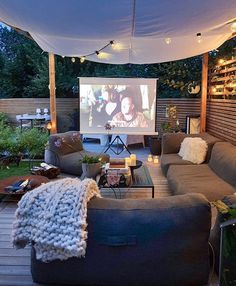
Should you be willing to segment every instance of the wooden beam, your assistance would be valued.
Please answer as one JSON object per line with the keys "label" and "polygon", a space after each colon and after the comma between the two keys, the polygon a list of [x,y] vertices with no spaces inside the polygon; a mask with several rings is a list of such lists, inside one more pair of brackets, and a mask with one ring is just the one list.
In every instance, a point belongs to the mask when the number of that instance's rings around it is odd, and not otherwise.
{"label": "wooden beam", "polygon": [[52,125],[51,130],[51,134],[57,133],[57,127],[56,108],[56,95],[55,76],[55,56],[53,53],[49,53],[49,81],[50,99],[50,107],[51,123]]}
{"label": "wooden beam", "polygon": [[208,81],[208,53],[204,53],[203,55],[202,64],[202,78],[201,87],[202,85],[201,92],[201,115],[200,126],[200,130],[201,132],[205,132],[206,130],[206,117],[207,99]]}

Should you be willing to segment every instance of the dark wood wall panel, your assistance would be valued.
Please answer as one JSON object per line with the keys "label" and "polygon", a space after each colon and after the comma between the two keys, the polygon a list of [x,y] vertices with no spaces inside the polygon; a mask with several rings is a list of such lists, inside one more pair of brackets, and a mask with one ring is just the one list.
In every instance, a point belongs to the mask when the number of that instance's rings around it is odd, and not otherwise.
{"label": "dark wood wall panel", "polygon": [[213,135],[222,139],[230,142],[234,144],[236,144],[236,100],[216,99],[210,99],[208,100],[207,111],[207,131]]}

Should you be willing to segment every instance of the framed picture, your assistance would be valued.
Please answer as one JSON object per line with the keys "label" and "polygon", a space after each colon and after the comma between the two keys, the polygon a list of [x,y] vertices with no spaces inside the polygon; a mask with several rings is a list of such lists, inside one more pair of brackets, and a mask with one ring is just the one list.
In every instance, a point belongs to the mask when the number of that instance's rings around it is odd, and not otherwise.
{"label": "framed picture", "polygon": [[189,134],[196,134],[200,133],[200,116],[199,114],[197,115],[192,115],[186,116],[186,133]]}

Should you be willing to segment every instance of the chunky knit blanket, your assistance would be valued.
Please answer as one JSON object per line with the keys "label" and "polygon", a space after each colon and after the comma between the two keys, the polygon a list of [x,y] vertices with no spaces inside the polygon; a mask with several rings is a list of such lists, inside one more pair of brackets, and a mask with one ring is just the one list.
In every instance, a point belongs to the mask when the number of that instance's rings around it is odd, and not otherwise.
{"label": "chunky knit blanket", "polygon": [[36,251],[36,257],[44,262],[48,262],[57,259],[64,260],[73,257],[84,257],[86,252],[87,226],[86,217],[87,219],[87,202],[94,196],[100,197],[100,192],[95,181],[91,179],[86,179],[82,181],[72,178],[68,178],[44,184],[30,192],[26,193],[18,203],[18,208],[15,214],[16,218],[13,225],[13,234],[12,232],[13,245],[17,248],[23,248],[29,243],[34,242],[34,247]]}

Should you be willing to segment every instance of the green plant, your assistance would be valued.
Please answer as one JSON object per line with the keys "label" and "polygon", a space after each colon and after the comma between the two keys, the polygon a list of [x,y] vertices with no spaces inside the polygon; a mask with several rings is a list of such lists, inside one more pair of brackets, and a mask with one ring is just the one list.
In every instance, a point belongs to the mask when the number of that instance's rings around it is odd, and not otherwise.
{"label": "green plant", "polygon": [[97,163],[101,162],[101,158],[98,156],[91,156],[85,155],[81,160],[82,163],[91,164]]}
{"label": "green plant", "polygon": [[23,152],[23,146],[22,146],[16,133],[17,133],[15,129],[7,125],[3,126],[4,125],[0,124],[0,152],[1,154],[10,155],[18,155],[18,154]]}
{"label": "green plant", "polygon": [[221,259],[222,269],[221,268],[222,274],[222,280],[220,285],[224,286],[229,285],[236,285],[235,266],[236,268],[236,227],[234,223],[233,223],[236,218],[236,204],[231,204],[229,205],[220,200],[213,202],[219,212],[219,219],[220,223],[232,220],[230,225],[223,227],[222,238],[222,255]]}
{"label": "green plant", "polygon": [[169,119],[166,121],[161,123],[161,129],[163,133],[170,132],[176,132],[180,131],[179,121],[178,118],[178,114],[177,107],[174,105],[167,105],[166,110],[166,117]]}
{"label": "green plant", "polygon": [[1,112],[0,113],[0,125],[5,126],[7,125],[8,119],[7,115],[5,113]]}
{"label": "green plant", "polygon": [[26,130],[19,134],[18,132],[18,134],[19,146],[24,149],[22,150],[28,154],[29,158],[33,158],[37,157],[42,158],[43,156],[44,150],[47,143],[49,137],[48,132],[43,130],[39,130],[35,128],[27,130]]}

